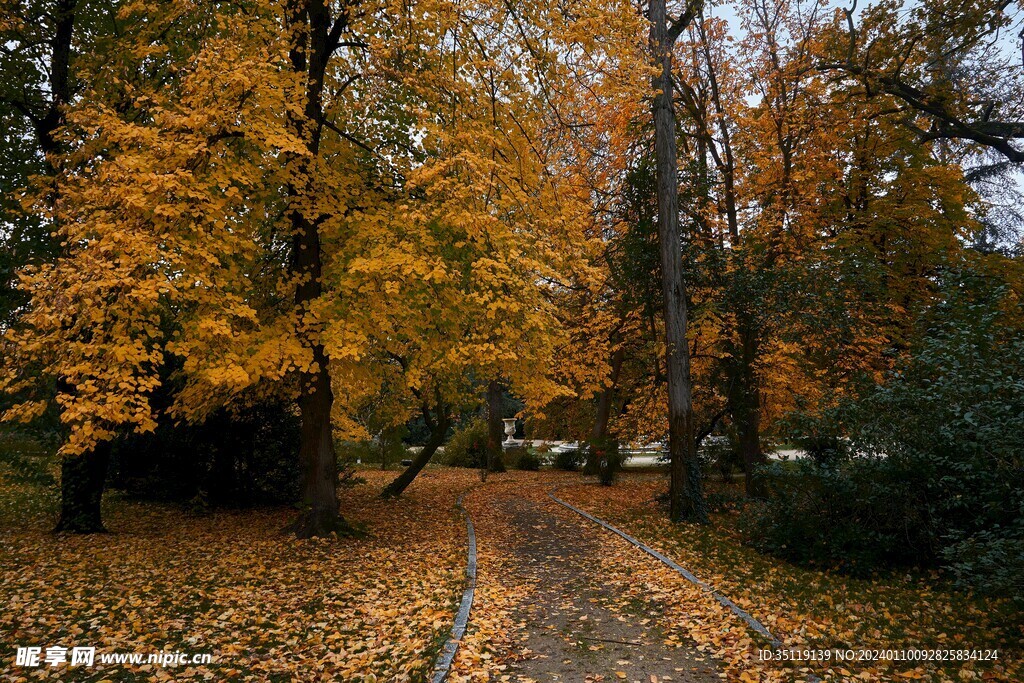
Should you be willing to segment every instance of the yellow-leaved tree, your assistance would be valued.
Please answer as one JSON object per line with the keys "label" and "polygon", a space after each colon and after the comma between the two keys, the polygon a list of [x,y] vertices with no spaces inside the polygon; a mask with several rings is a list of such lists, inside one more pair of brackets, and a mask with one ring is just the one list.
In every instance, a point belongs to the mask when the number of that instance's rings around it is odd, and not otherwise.
{"label": "yellow-leaved tree", "polygon": [[302,148],[280,117],[287,106],[280,76],[283,58],[272,12],[231,10],[186,4],[156,9],[142,2],[122,6],[118,17],[128,28],[110,59],[93,65],[82,76],[86,85],[81,97],[68,108],[61,136],[68,151],[54,161],[59,170],[56,202],[40,202],[60,243],[60,256],[52,263],[24,270],[21,286],[32,296],[20,326],[6,332],[3,388],[24,399],[9,411],[7,419],[28,420],[41,413],[52,396],[68,433],[61,454],[92,463],[92,475],[65,492],[63,515],[88,522],[82,530],[96,530],[109,440],[125,429],[148,431],[156,424],[151,399],[172,356],[179,358],[192,386],[204,385],[208,391],[185,390],[173,410],[181,418],[196,419],[263,380],[278,381],[309,356],[295,340],[287,318],[276,312],[274,284],[266,275],[277,267],[266,258],[276,239],[273,216],[279,209],[267,160]]}

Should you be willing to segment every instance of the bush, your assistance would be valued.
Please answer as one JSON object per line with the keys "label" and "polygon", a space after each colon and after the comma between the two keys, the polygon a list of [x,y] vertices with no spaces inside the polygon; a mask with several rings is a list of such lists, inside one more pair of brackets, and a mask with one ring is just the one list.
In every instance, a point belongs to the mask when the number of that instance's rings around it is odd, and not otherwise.
{"label": "bush", "polygon": [[480,468],[486,464],[487,424],[485,420],[477,418],[455,432],[444,447],[444,451],[442,459],[443,464],[455,467]]}
{"label": "bush", "polygon": [[12,482],[47,487],[53,486],[57,483],[52,471],[56,460],[53,454],[53,448],[49,448],[30,434],[5,428],[0,431],[0,464],[6,466],[8,477]]}
{"label": "bush", "polygon": [[916,486],[917,476],[913,470],[886,460],[864,460],[844,464],[840,467],[825,467],[811,461],[801,461],[786,466],[776,463],[762,469],[770,493],[767,500],[747,508],[744,524],[747,540],[759,549],[801,564],[837,569],[857,575],[865,575],[881,567],[921,564],[935,556],[933,521],[928,518]]}
{"label": "bush", "polygon": [[[779,467],[769,468],[770,498],[748,518],[751,543],[791,559],[863,572],[879,567],[909,564],[946,567],[962,586],[984,591],[1019,595],[1024,557],[1024,432],[1021,428],[1024,395],[1024,331],[1003,320],[999,304],[1003,292],[973,283],[953,288],[946,301],[932,310],[928,328],[911,356],[887,382],[835,412],[843,418],[850,439],[845,453],[831,453],[788,472]],[[826,425],[817,434],[839,433],[835,426]]]}
{"label": "bush", "polygon": [[557,469],[568,471],[576,471],[581,468],[585,460],[585,453],[581,450],[556,450],[553,465]]}
{"label": "bush", "polygon": [[721,491],[708,491],[705,495],[705,502],[709,512],[720,513],[741,509],[746,500],[745,495],[740,491],[727,490]]}
{"label": "bush", "polygon": [[825,465],[847,459],[849,455],[848,445],[842,437],[842,427],[845,422],[844,411],[848,408],[841,403],[837,406],[828,408],[819,413],[797,412],[790,415],[783,421],[782,430],[789,432],[796,447],[808,454],[810,458],[820,465]]}
{"label": "bush", "polygon": [[1009,595],[1018,602],[1024,602],[1024,509],[1014,525],[1008,528],[999,527],[979,532],[970,537],[953,536],[954,543],[943,550],[943,557],[953,571],[956,582],[961,588],[974,589],[983,593]]}
{"label": "bush", "polygon": [[511,469],[527,471],[538,471],[542,465],[539,457],[528,449],[523,447],[516,447],[505,450],[505,461],[510,463]]}
{"label": "bush", "polygon": [[730,480],[733,472],[738,470],[742,472],[743,466],[742,459],[733,441],[729,437],[712,435],[705,438],[698,449],[698,456],[704,473],[709,476],[714,472],[724,481]]}
{"label": "bush", "polygon": [[365,440],[340,442],[336,444],[336,449],[339,463],[344,463],[349,465],[362,464],[378,464],[385,468],[399,464],[402,460],[410,457],[408,450],[403,440],[408,431],[403,425],[383,430],[380,434],[372,439]]}

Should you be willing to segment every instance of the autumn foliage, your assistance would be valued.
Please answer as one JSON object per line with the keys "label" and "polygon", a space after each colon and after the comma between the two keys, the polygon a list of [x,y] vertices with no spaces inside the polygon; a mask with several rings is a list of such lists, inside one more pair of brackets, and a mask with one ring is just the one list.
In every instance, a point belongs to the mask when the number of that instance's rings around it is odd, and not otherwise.
{"label": "autumn foliage", "polygon": [[[453,505],[461,494],[482,532],[480,601],[451,679],[500,680],[528,655],[513,635],[536,588],[520,575],[526,503],[542,510],[552,485],[702,571],[797,647],[941,645],[946,635],[1012,646],[1016,625],[999,593],[1019,590],[1024,557],[1019,420],[1024,287],[1020,169],[1024,136],[1024,13],[1004,0],[880,0],[862,8],[793,0],[523,0],[255,0],[243,2],[116,0],[0,0],[0,435],[47,445],[37,461],[11,449],[0,474],[5,598],[0,634],[41,641],[93,633],[111,647],[171,646],[186,639],[238,659],[238,667],[188,670],[185,678],[420,680],[428,675],[462,589],[463,524]],[[630,600],[647,595],[658,606],[665,643],[704,657],[731,680],[790,680],[805,672],[753,660],[759,642],[706,596],[608,540],[588,537],[609,608],[626,621]],[[556,456],[525,441],[510,466],[578,465],[605,488],[544,471],[481,482],[466,472],[433,467],[449,442],[448,462],[503,471],[500,420],[515,417],[528,438],[579,442]],[[833,679],[1015,680],[1016,664],[891,666],[814,670]],[[262,474],[279,489],[247,504],[294,502],[294,509],[211,510],[228,501],[215,493]],[[665,481],[615,477],[631,452],[666,453],[668,505],[655,502]],[[129,481],[136,472],[195,470],[186,487],[155,478]],[[399,474],[360,467],[369,453],[407,462]],[[41,534],[50,516],[59,532],[116,533],[89,539]],[[803,464],[767,464],[777,450],[799,451]],[[954,597],[942,581],[995,598]],[[282,448],[253,440],[296,431]],[[800,581],[823,589],[820,598],[793,589]],[[873,577],[860,584],[831,570]],[[884,576],[898,565],[916,578]]]}

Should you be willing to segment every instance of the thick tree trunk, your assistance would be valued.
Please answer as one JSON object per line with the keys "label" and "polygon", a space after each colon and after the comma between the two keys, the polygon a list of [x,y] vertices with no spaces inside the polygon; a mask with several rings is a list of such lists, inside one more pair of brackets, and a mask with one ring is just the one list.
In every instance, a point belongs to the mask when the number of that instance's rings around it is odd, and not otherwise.
{"label": "thick tree trunk", "polygon": [[651,27],[650,42],[654,63],[659,72],[653,79],[654,91],[653,114],[655,123],[659,242],[665,326],[670,458],[670,518],[674,521],[689,519],[704,523],[708,518],[701,485],[700,471],[695,452],[689,357],[687,341],[687,304],[683,270],[681,237],[678,213],[678,192],[675,120],[672,99],[672,46],[682,27],[693,18],[681,18],[669,26],[665,0],[651,0],[649,7]]}
{"label": "thick tree trunk", "polygon": [[111,447],[109,442],[99,442],[92,451],[72,456],[64,456],[61,468],[61,507],[60,516],[54,531],[86,534],[107,532],[102,522],[101,509],[102,496],[104,491]]}
{"label": "thick tree trunk", "polygon": [[[49,89],[51,96],[44,108],[29,117],[32,121],[38,144],[45,161],[46,174],[55,180],[48,194],[48,201],[54,210],[55,220],[59,220],[56,209],[59,186],[56,179],[58,158],[61,148],[57,133],[64,122],[64,108],[71,99],[71,64],[78,5],[78,0],[59,0],[53,9],[54,31],[51,44]],[[61,469],[61,514],[55,530],[79,533],[106,532],[102,522],[101,504],[110,452],[110,442],[100,442],[91,452],[63,458]]]}
{"label": "thick tree trunk", "polygon": [[487,392],[488,414],[487,472],[502,472],[506,471],[503,459],[503,448],[502,443],[504,438],[502,405],[503,391],[500,383],[493,380],[489,383]]}
{"label": "thick tree trunk", "polygon": [[[295,183],[287,189],[291,201],[292,253],[291,270],[298,278],[294,301],[300,319],[306,316],[312,303],[322,295],[322,248],[319,230],[320,216],[308,216],[307,198],[316,193],[314,161],[318,157],[322,131],[323,111],[322,97],[328,60],[335,49],[347,16],[341,15],[331,24],[330,8],[324,0],[289,0],[286,6],[286,20],[295,35],[289,57],[293,70],[304,79],[304,109],[301,115],[293,114],[290,122],[306,145],[308,156],[292,156],[286,161],[294,167]],[[330,383],[329,361],[320,337],[321,326],[310,320],[301,320],[299,334],[312,353],[313,365],[301,374],[299,406],[301,418],[300,454],[303,476],[303,512],[290,528],[297,536],[304,538],[351,532],[352,528],[338,512],[337,467],[331,427],[333,394]]]}
{"label": "thick tree trunk", "polygon": [[431,431],[430,437],[422,449],[413,460],[411,464],[382,491],[381,497],[388,498],[398,497],[412,482],[429,462],[443,442],[449,427],[449,420],[446,407],[442,405],[436,410],[436,421],[432,419],[428,408],[423,405],[422,412],[425,420]]}
{"label": "thick tree trunk", "polygon": [[339,513],[339,503],[337,495],[337,467],[331,423],[331,410],[333,399],[326,357],[322,345],[317,343],[312,351],[318,368],[311,372],[303,373],[301,385],[303,389],[299,401],[301,421],[300,444],[300,461],[302,468],[302,513],[289,529],[301,538],[351,533],[353,529]]}

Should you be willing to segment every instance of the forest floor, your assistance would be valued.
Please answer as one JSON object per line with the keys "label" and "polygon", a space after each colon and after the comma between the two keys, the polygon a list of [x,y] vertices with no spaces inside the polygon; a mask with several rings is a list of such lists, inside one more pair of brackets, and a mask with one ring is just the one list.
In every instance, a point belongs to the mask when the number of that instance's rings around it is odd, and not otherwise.
{"label": "forest floor", "polygon": [[[465,583],[466,533],[464,520],[454,505],[457,495],[478,483],[475,471],[429,470],[399,501],[383,501],[376,496],[396,472],[361,471],[365,482],[341,491],[348,518],[366,527],[366,537],[299,541],[281,532],[297,512],[286,507],[191,514],[178,505],[133,501],[113,491],[105,495],[104,514],[109,533],[89,536],[53,535],[57,495],[48,489],[0,476],[0,681],[45,680],[76,681],[424,681],[448,632]],[[94,666],[16,666],[17,647],[68,648],[96,647]],[[213,655],[211,664],[165,666],[101,664],[100,655],[177,653]]]}
{"label": "forest floor", "polygon": [[[667,524],[656,496],[666,485],[661,475],[629,474],[611,489],[586,482],[578,473],[552,472],[495,474],[482,486],[475,471],[428,468],[399,501],[381,501],[376,495],[395,472],[360,469],[361,483],[341,491],[346,515],[367,528],[366,537],[297,541],[280,532],[295,513],[292,509],[222,510],[196,516],[177,506],[131,500],[114,491],[106,496],[104,513],[111,533],[85,537],[51,534],[57,502],[52,481],[0,460],[0,680],[125,681],[150,680],[315,681],[425,681],[450,628],[465,579],[466,527],[454,503],[461,494],[478,534],[478,584],[469,627],[456,658],[451,681],[573,681],[801,681],[811,669],[827,681],[1023,681],[1020,615],[1009,614],[1007,602],[971,598],[949,591],[937,576],[903,573],[858,580],[800,568],[762,556],[740,543],[734,511],[716,512],[712,528]],[[669,555],[738,603],[792,648],[999,648],[997,661],[795,664],[761,659],[766,643],[706,593],[629,544],[550,500],[547,493],[557,488],[560,497],[610,521]],[[100,653],[212,653],[212,663],[171,666],[108,664],[17,667],[16,648],[95,646]]]}
{"label": "forest floor", "polygon": [[[801,567],[761,554],[744,543],[740,505],[742,482],[707,484],[714,499],[728,502],[712,515],[711,526],[669,524],[664,506],[657,500],[666,488],[663,476],[630,474],[610,488],[581,482],[559,488],[558,497],[611,523],[678,562],[761,621],[794,654],[820,657],[809,668],[825,681],[997,681],[1024,682],[1024,617],[1011,599],[974,596],[957,591],[940,572],[895,570],[860,579],[833,572]],[[762,681],[776,675],[764,669],[758,652],[751,652],[747,664],[732,668],[732,672],[756,672]],[[897,661],[916,651],[930,651],[940,659],[929,661]],[[706,642],[707,630],[697,619],[688,629],[696,642]],[[721,655],[736,665],[737,650]],[[838,651],[854,657],[837,662]],[[806,661],[791,673],[801,677]]]}

